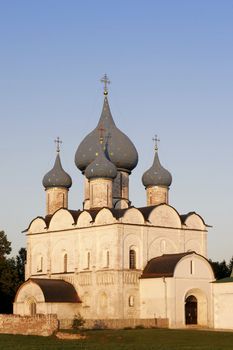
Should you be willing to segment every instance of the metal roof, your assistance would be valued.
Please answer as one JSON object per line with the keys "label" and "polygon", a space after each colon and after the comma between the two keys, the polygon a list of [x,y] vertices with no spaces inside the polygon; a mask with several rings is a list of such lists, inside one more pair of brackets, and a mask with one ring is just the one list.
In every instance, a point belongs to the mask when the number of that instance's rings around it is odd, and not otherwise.
{"label": "metal roof", "polygon": [[150,278],[169,277],[173,277],[175,268],[178,262],[185,256],[195,253],[196,252],[183,252],[185,253],[171,254],[165,254],[161,256],[151,259],[147,264],[143,271],[141,278]]}
{"label": "metal roof", "polygon": [[81,301],[73,285],[63,280],[55,279],[45,279],[35,278],[31,278],[26,282],[32,282],[38,285],[42,291],[45,299],[45,302],[57,302],[76,303],[80,303]]}

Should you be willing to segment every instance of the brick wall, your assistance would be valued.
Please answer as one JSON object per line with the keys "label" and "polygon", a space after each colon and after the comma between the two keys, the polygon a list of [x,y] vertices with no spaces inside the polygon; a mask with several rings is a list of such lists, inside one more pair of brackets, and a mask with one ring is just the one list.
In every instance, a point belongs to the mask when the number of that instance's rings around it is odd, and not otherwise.
{"label": "brick wall", "polygon": [[0,333],[9,334],[35,335],[48,336],[53,334],[58,328],[58,321],[56,315],[37,315],[34,317],[26,316],[12,315],[0,314]]}

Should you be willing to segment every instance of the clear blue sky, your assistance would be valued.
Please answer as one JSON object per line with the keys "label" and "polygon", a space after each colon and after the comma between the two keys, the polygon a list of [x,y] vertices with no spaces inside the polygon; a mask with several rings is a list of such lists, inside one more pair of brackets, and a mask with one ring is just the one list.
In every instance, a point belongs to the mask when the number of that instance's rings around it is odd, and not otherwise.
{"label": "clear blue sky", "polygon": [[0,229],[4,229],[16,253],[21,246],[25,246],[25,238],[22,232],[34,217],[45,214],[45,195],[41,181],[45,173],[52,168],[55,156],[55,146],[53,141],[58,135],[63,141],[61,157],[64,169],[72,176],[73,186],[70,191],[70,209],[80,209],[83,198],[82,176],[74,166],[74,155],[77,147],[85,135],[95,127],[101,111],[103,98],[101,85],[99,80],[106,71],[111,81],[109,99],[114,119],[119,128],[129,136],[137,148],[140,162],[130,178],[130,196],[134,206],[144,206],[146,202],[144,189],[141,182],[142,173],[151,165],[153,157],[152,135],[158,134],[161,140],[159,153],[161,162],[174,175],[170,191],[170,203],[181,213],[196,211],[213,227],[209,232],[209,256],[213,259],[229,259],[233,254],[233,185],[233,36],[233,1],[221,0],[150,0],[86,1],[76,0],[45,0],[35,1],[0,0],[0,101],[1,138],[0,145],[1,173],[1,192]]}

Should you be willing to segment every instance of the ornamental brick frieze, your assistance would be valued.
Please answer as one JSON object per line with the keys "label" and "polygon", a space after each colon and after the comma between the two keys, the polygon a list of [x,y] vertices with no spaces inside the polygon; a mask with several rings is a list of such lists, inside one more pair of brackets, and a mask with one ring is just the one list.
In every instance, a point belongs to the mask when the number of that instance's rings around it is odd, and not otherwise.
{"label": "ornamental brick frieze", "polygon": [[98,272],[96,276],[96,281],[98,285],[114,284],[115,282],[115,278],[114,273],[106,272]]}
{"label": "ornamental brick frieze", "polygon": [[123,280],[125,284],[135,284],[135,285],[139,284],[139,278],[141,274],[141,272],[135,271],[128,272],[124,271],[123,276]]}
{"label": "ornamental brick frieze", "polygon": [[78,275],[78,281],[79,285],[83,286],[87,286],[92,284],[91,273],[89,272],[87,273],[83,273]]}

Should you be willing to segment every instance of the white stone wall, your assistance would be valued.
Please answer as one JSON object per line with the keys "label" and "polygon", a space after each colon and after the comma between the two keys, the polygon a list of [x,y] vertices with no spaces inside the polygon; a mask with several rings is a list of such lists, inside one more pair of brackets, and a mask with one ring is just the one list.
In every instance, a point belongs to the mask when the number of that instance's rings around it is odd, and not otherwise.
{"label": "white stone wall", "polygon": [[232,315],[233,305],[233,281],[225,283],[213,283],[213,291],[214,303],[213,307],[214,311],[214,327],[218,329],[233,329],[233,319]]}
{"label": "white stone wall", "polygon": [[[147,263],[152,258],[167,253],[177,253],[196,248],[197,253],[205,255],[206,251],[206,230],[199,216],[189,217],[188,224],[183,225],[175,209],[167,205],[161,205],[152,210],[146,222],[140,211],[135,208],[129,208],[121,218],[115,219],[109,209],[102,209],[93,220],[89,213],[84,211],[79,217],[76,225],[71,214],[65,209],[60,209],[53,216],[47,229],[43,218],[37,218],[31,223],[27,233],[27,277],[60,278],[67,280],[74,285],[83,303],[81,309],[86,318],[110,318],[139,317],[141,311],[139,277]],[[134,250],[136,254],[136,270],[129,270],[129,250]],[[67,260],[65,264],[65,255]]]}

